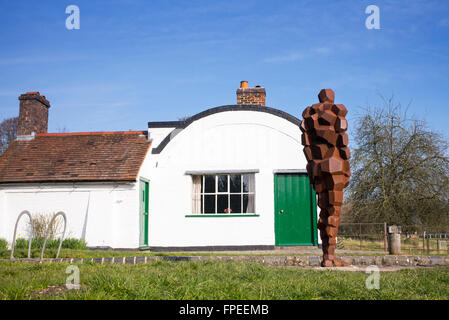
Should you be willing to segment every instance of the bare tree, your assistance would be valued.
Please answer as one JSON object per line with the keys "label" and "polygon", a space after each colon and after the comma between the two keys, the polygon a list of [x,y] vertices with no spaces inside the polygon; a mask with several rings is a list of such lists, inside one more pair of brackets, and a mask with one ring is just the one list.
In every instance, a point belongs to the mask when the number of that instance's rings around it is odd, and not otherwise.
{"label": "bare tree", "polygon": [[9,145],[11,141],[12,141],[16,138],[17,134],[18,121],[18,117],[13,117],[15,118],[11,118],[3,120],[4,121],[0,123],[0,154],[2,154],[6,149]]}
{"label": "bare tree", "polygon": [[58,133],[67,133],[68,131],[67,127],[65,126],[61,127],[59,126],[57,130]]}
{"label": "bare tree", "polygon": [[449,171],[448,142],[443,136],[428,129],[424,121],[416,119],[409,119],[405,110],[391,98],[384,100],[385,108],[367,108],[358,120],[354,135],[357,146],[353,150],[353,157],[351,162],[352,176],[348,191],[348,201],[346,221],[361,222],[387,222],[393,224],[426,224],[433,226],[444,224],[449,225]]}
{"label": "bare tree", "polygon": [[178,121],[186,121],[191,118],[189,117],[191,116],[184,115],[186,116],[178,117]]}

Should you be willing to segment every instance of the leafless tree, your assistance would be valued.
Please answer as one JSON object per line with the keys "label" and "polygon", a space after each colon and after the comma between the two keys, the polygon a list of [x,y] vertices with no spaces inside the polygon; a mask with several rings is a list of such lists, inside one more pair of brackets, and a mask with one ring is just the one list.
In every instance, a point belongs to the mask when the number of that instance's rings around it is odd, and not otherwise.
{"label": "leafless tree", "polygon": [[16,137],[17,136],[18,118],[16,117],[12,118],[11,118],[3,120],[0,124],[0,154],[2,154],[6,149],[12,140],[13,141]]}
{"label": "leafless tree", "polygon": [[185,116],[179,117],[178,116],[178,121],[186,121],[191,117],[186,115]]}
{"label": "leafless tree", "polygon": [[351,165],[352,173],[351,182],[348,189],[346,221],[359,222],[386,222],[399,225],[426,224],[430,226],[449,225],[449,170],[448,141],[441,135],[429,129],[424,120],[410,119],[407,115],[407,109],[403,110],[400,104],[395,103],[393,98],[384,99],[385,106],[381,108],[366,108],[356,123],[354,138],[356,146],[353,150]]}
{"label": "leafless tree", "polygon": [[59,126],[57,130],[58,133],[67,133],[68,131],[67,127],[65,126],[61,127]]}

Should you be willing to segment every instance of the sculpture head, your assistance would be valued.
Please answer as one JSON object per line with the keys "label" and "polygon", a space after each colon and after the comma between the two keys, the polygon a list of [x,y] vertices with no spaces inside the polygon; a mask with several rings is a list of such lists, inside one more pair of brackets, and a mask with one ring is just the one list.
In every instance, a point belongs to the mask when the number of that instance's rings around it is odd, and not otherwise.
{"label": "sculpture head", "polygon": [[320,103],[324,103],[326,102],[330,103],[334,103],[335,95],[334,91],[331,89],[322,89],[318,95],[318,96]]}

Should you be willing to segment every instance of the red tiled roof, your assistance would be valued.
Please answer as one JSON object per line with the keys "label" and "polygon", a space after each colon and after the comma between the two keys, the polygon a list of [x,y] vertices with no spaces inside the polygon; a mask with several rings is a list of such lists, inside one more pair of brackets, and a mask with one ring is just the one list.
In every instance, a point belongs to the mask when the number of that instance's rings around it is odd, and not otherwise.
{"label": "red tiled roof", "polygon": [[64,182],[97,181],[136,181],[139,170],[147,153],[151,143],[147,140],[146,131],[130,131],[128,132],[94,132],[42,134],[37,134],[33,140],[14,141],[0,158],[0,183],[31,182]]}

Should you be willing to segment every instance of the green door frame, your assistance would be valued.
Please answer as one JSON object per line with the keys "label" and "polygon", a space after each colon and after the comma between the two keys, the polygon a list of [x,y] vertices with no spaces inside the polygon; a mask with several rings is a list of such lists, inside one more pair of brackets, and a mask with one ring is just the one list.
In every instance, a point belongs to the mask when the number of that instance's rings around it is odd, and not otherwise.
{"label": "green door frame", "polygon": [[140,177],[139,186],[139,229],[140,227],[139,236],[139,248],[148,247],[149,243],[148,241],[149,231],[149,181]]}
{"label": "green door frame", "polygon": [[[274,204],[275,246],[290,246],[303,245],[318,246],[316,195],[306,173],[274,173]],[[298,229],[307,232],[302,237],[298,236]],[[309,223],[309,225],[301,228],[301,225],[293,225],[292,221],[300,224]],[[290,181],[281,181],[281,179],[290,179]],[[310,237],[306,234],[310,234]]]}

